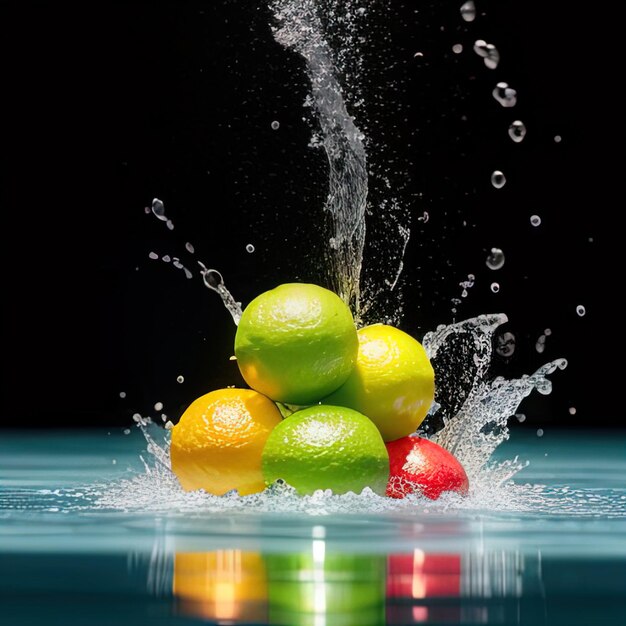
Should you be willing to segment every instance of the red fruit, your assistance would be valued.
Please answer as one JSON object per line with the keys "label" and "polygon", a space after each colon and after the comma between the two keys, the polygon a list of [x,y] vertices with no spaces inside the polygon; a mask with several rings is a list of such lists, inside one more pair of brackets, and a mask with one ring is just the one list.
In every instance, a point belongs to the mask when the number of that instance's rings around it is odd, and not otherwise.
{"label": "red fruit", "polygon": [[389,455],[390,465],[390,476],[386,492],[387,497],[402,498],[411,493],[419,493],[435,501],[444,491],[455,491],[464,496],[468,493],[469,483],[465,470],[456,458],[449,452],[438,444],[417,436],[408,436],[385,443]]}

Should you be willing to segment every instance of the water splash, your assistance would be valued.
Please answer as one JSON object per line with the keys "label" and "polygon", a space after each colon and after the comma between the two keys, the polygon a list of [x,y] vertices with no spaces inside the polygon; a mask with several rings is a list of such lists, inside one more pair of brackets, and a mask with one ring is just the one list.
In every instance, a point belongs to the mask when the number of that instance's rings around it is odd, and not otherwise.
{"label": "water splash", "polygon": [[[518,459],[495,463],[491,461],[493,453],[509,436],[507,420],[514,415],[521,401],[533,391],[549,393],[551,384],[547,377],[567,363],[562,359],[548,363],[531,375],[514,380],[489,377],[494,330],[507,321],[505,315],[486,315],[436,329],[424,337],[423,343],[436,367],[438,384],[436,401],[428,421],[442,426],[424,434],[451,451],[465,467],[471,482],[471,497],[464,499],[454,494],[447,494],[434,504],[428,500],[428,507],[444,509],[479,508],[510,511],[519,510],[540,511],[546,490],[540,486],[516,485],[511,480],[526,464]],[[273,0],[270,5],[276,20],[273,31],[276,41],[304,57],[311,88],[309,104],[316,114],[320,129],[310,142],[325,151],[329,167],[329,185],[325,208],[331,219],[332,226],[326,262],[332,287],[352,307],[358,318],[361,305],[360,281],[365,237],[365,212],[368,199],[368,166],[363,134],[350,114],[336,75],[336,53],[328,44],[325,29],[313,0]],[[196,514],[234,510],[305,512],[318,515],[332,513],[370,513],[380,511],[423,510],[425,501],[418,495],[399,500],[378,497],[366,488],[363,493],[338,496],[322,491],[302,498],[287,486],[274,485],[260,494],[242,497],[233,492],[220,497],[200,492],[183,492],[170,468],[168,432],[158,429],[165,440],[158,442],[151,422],[139,416],[138,426],[146,437],[148,457],[144,462],[145,472],[100,490],[89,506],[99,509],[181,512]],[[237,324],[241,316],[241,306],[226,288],[221,273],[200,263],[204,285],[218,293]],[[492,95],[504,107],[515,107],[517,94],[507,83],[498,83]],[[499,55],[494,46],[483,42],[477,51],[491,70],[497,66]],[[157,218],[169,224],[161,200],[155,199],[151,210]],[[526,130],[514,122],[508,132],[514,141],[521,141]],[[470,21],[476,16],[473,2],[466,2],[462,9],[463,20]],[[502,187],[506,181],[502,172],[494,172],[494,187]],[[401,261],[395,279],[386,283],[390,292],[395,289],[402,267]],[[406,248],[410,231],[399,228]],[[270,125],[278,131],[278,120]],[[546,499],[546,510],[552,506]]]}
{"label": "water splash", "polygon": [[432,439],[453,453],[464,467],[471,482],[482,482],[485,478],[485,471],[489,476],[489,480],[500,483],[507,480],[525,466],[522,462],[507,461],[496,466],[488,466],[489,461],[496,448],[509,438],[508,419],[514,415],[521,401],[535,389],[544,394],[551,391],[551,383],[546,377],[558,369],[564,369],[567,364],[566,359],[558,359],[544,365],[532,375],[510,380],[500,377],[490,380],[487,376],[492,354],[492,337],[496,329],[508,319],[503,315],[491,315],[474,318],[438,329],[424,337],[424,346],[431,359],[435,360],[439,351],[452,338],[460,336],[474,348],[472,358],[474,369],[466,369],[454,394],[464,393],[464,398],[457,411],[443,418],[443,427]]}
{"label": "water splash", "polygon": [[241,302],[236,301],[230,292],[226,287],[221,273],[214,269],[207,268],[202,262],[197,261],[201,268],[201,274],[206,287],[219,294],[226,308],[232,316],[235,325],[238,325],[242,315]]}
{"label": "water splash", "polygon": [[365,239],[365,214],[368,190],[367,157],[363,142],[364,136],[347,110],[341,87],[337,79],[332,52],[325,36],[324,29],[314,0],[276,0],[270,3],[276,22],[272,30],[275,40],[285,47],[293,50],[305,58],[308,77],[311,85],[311,101],[317,116],[321,131],[320,143],[326,153],[329,169],[328,173],[329,185],[325,209],[331,217],[332,243],[326,251],[326,265],[332,289],[349,305],[358,317],[360,306],[360,277]]}

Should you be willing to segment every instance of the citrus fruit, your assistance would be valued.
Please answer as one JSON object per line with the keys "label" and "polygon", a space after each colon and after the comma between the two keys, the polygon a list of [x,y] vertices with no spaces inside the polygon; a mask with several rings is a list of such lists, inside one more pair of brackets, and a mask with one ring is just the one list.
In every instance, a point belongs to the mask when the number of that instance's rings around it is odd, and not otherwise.
{"label": "citrus fruit", "polygon": [[388,496],[401,499],[410,493],[419,493],[433,500],[438,498],[445,491],[454,491],[466,496],[469,488],[469,482],[465,471],[461,464],[449,451],[432,441],[416,436],[407,436],[386,444],[390,460],[390,475],[387,491]]}
{"label": "citrus fruit", "polygon": [[356,364],[351,374],[342,386],[323,400],[325,403],[353,408],[370,418],[378,427],[385,441],[390,441],[407,435],[415,431],[426,415],[434,398],[434,370],[422,345],[410,335],[395,327],[383,324],[374,324],[358,330],[359,349]]}
{"label": "citrus fruit", "polygon": [[349,492],[360,493],[366,486],[381,495],[385,494],[389,473],[388,455],[384,443],[376,426],[365,416],[351,409],[324,405],[316,405],[297,412],[284,420],[270,434],[262,454],[262,469],[267,485],[281,478],[301,494],[310,494],[319,489],[330,489],[336,494]]}
{"label": "citrus fruit", "polygon": [[298,405],[311,405],[336,389],[347,379],[355,363],[358,347],[356,328],[349,308],[334,292],[317,285],[305,283],[287,283],[262,293],[250,302],[243,312],[235,335],[235,354],[241,374],[248,385],[277,402]]}
{"label": "citrus fruit", "polygon": [[273,428],[281,422],[281,416],[273,401],[253,390],[228,388],[212,391],[194,400],[186,410],[172,430],[170,451],[172,470],[185,490],[202,489],[218,496],[236,488],[241,496],[261,491],[265,486],[261,470],[261,453],[268,437]]}

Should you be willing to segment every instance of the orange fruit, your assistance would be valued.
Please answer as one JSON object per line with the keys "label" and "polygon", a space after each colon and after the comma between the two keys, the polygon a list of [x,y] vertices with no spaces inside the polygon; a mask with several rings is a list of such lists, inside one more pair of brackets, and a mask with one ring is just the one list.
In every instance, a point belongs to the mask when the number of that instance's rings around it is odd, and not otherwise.
{"label": "orange fruit", "polygon": [[380,495],[385,495],[389,474],[389,457],[380,433],[372,421],[363,415],[349,408],[323,405],[315,405],[296,412],[276,427],[269,436],[262,454],[262,470],[268,485],[279,479],[283,480],[301,494],[310,494],[319,489],[330,489],[338,495],[350,491],[359,494],[366,486]]}
{"label": "orange fruit", "polygon": [[188,407],[172,430],[170,452],[172,470],[185,490],[203,489],[209,493],[221,495],[235,488],[241,496],[261,491],[265,488],[261,467],[261,453],[269,435],[282,419],[277,407],[269,398],[253,390],[228,388],[213,391],[198,398]]}
{"label": "orange fruit", "polygon": [[383,324],[374,324],[358,330],[359,348],[356,365],[345,383],[322,401],[327,404],[349,407],[364,414],[377,425],[385,441],[391,441],[413,433],[424,419],[434,399],[434,370],[422,345],[410,335],[395,327]]}
{"label": "orange fruit", "polygon": [[302,406],[313,404],[342,385],[353,370],[358,348],[357,331],[349,308],[334,292],[317,285],[305,283],[287,283],[262,293],[250,302],[243,312],[235,335],[235,354],[241,374],[248,385],[277,402]]}

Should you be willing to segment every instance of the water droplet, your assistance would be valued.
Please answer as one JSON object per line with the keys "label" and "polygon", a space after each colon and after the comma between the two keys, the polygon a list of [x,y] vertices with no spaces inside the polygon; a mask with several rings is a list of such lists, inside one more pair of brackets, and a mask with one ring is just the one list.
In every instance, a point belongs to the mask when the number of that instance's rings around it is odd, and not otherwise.
{"label": "water droplet", "polygon": [[455,54],[460,54],[463,50],[463,45],[461,44],[457,44],[453,45],[452,49]]}
{"label": "water droplet", "polygon": [[[467,280],[461,281],[458,285],[462,287],[461,298],[466,298],[469,294],[468,290],[474,286],[475,275],[471,274],[468,274]],[[458,299],[456,303],[461,303]],[[452,301],[454,303],[456,299]]]}
{"label": "water droplet", "polygon": [[506,108],[515,107],[517,100],[517,93],[515,89],[510,88],[506,82],[498,82],[492,93],[493,97],[498,101],[500,105]]}
{"label": "water droplet", "polygon": [[192,279],[193,277],[193,275],[190,270],[184,267],[183,266],[183,270],[187,279]]}
{"label": "water droplet", "polygon": [[554,135],[554,142],[556,143],[560,143],[562,141],[562,137],[560,135],[556,135],[555,137]]}
{"label": "water droplet", "polygon": [[117,464],[117,460],[116,459],[112,459],[112,464],[115,465]]}
{"label": "water droplet", "polygon": [[249,253],[253,253],[255,250],[255,246],[252,244],[247,244],[246,247],[246,251]]}
{"label": "water droplet", "polygon": [[166,222],[166,227],[170,230],[174,230],[174,225],[172,221],[168,219]]}
{"label": "water droplet", "polygon": [[489,69],[496,69],[499,63],[500,57],[499,52],[495,46],[486,42],[485,40],[480,39],[475,41],[473,48],[474,52],[483,59],[485,66]]}
{"label": "water droplet", "polygon": [[160,199],[154,198],[152,202],[151,209],[153,214],[159,219],[166,222],[168,218],[165,215],[164,203]]}
{"label": "water droplet", "polygon": [[496,343],[495,352],[500,356],[508,359],[514,354],[516,347],[516,338],[514,334],[509,331],[506,331],[496,336]]}
{"label": "water droplet", "polygon": [[486,264],[489,269],[494,270],[498,270],[503,267],[505,262],[505,258],[504,254],[502,250],[498,248],[492,248],[490,253],[486,260]]}
{"label": "water droplet", "polygon": [[149,258],[153,260],[157,260],[159,259],[159,255],[154,252],[150,252],[148,256],[149,256]]}
{"label": "water droplet", "polygon": [[541,224],[541,220],[540,216],[536,215],[532,215],[530,218],[530,222],[532,226],[537,227]]}
{"label": "water droplet", "polygon": [[506,179],[503,173],[499,170],[495,170],[491,175],[491,182],[493,186],[497,189],[502,188],[506,183]]}
{"label": "water droplet", "polygon": [[163,403],[161,402],[156,402],[154,405],[154,409],[157,411],[161,411],[163,408]]}
{"label": "water droplet", "polygon": [[150,214],[151,212],[151,208],[147,206],[145,208],[144,206],[144,211],[146,214]]}
{"label": "water droplet", "polygon": [[586,313],[586,309],[583,305],[579,305],[576,307],[576,311],[577,315],[581,317],[585,315]]}
{"label": "water droplet", "polygon": [[422,221],[424,224],[428,222],[429,220],[429,213],[425,211],[424,211],[422,216],[418,217],[418,221]]}
{"label": "water droplet", "polygon": [[167,421],[164,426],[166,430],[171,430],[174,426],[174,425],[171,421]]}
{"label": "water droplet", "polygon": [[193,254],[195,251],[194,247],[190,242],[186,242],[185,245],[186,250],[190,253]]}
{"label": "water droplet", "polygon": [[572,407],[574,406],[570,407],[569,407],[568,411],[570,415],[575,415],[577,411],[576,407]]}
{"label": "water droplet", "polygon": [[132,431],[128,428],[127,428],[123,430],[123,434],[125,435],[129,435],[131,432]]}
{"label": "water droplet", "polygon": [[527,130],[523,122],[519,120],[516,120],[509,126],[508,133],[510,137],[513,141],[517,143],[521,142],[525,138]]}
{"label": "water droplet", "polygon": [[278,130],[280,126],[280,122],[275,120],[271,122],[271,126],[272,130]]}
{"label": "water droplet", "polygon": [[207,269],[202,272],[203,281],[207,287],[213,290],[218,291],[219,287],[223,287],[224,285],[223,277],[219,271],[212,269]]}
{"label": "water droplet", "polygon": [[538,353],[543,353],[545,349],[546,337],[545,335],[541,335],[537,340],[536,345],[535,343],[535,348]]}
{"label": "water droplet", "polygon": [[422,52],[417,52],[414,54],[414,58],[424,57],[422,56],[424,56]]}
{"label": "water droplet", "polygon": [[544,430],[540,428],[536,430],[537,437],[542,437],[544,434]]}
{"label": "water droplet", "polygon": [[182,375],[179,375],[176,380],[177,380],[178,383],[183,383],[185,379],[184,378]]}
{"label": "water droplet", "polygon": [[165,423],[167,421],[168,417],[166,414],[162,414],[161,417],[162,422]]}
{"label": "water droplet", "polygon": [[493,282],[490,287],[490,288],[493,293],[497,293],[500,291],[500,287],[499,283],[495,282]]}
{"label": "water droplet", "polygon": [[487,56],[483,59],[485,66],[489,69],[496,69],[498,65],[500,60],[500,56],[499,52],[496,47],[492,44],[487,44]]}
{"label": "water droplet", "polygon": [[473,0],[468,0],[460,6],[460,11],[462,19],[467,22],[471,22],[475,20],[476,16],[476,8],[475,4]]}
{"label": "water droplet", "polygon": [[475,41],[473,48],[474,52],[479,56],[484,58],[488,56],[487,45],[487,41],[480,39]]}
{"label": "water droplet", "polygon": [[162,261],[168,263],[172,260],[171,259],[169,255],[165,255],[162,257]]}
{"label": "water droplet", "polygon": [[520,423],[524,422],[526,419],[526,415],[522,413],[518,413],[520,414],[515,414],[515,416]]}
{"label": "water droplet", "polygon": [[126,398],[126,392],[122,391],[119,393],[119,397],[123,399]]}
{"label": "water droplet", "polygon": [[546,328],[544,331],[544,333],[546,336],[550,336],[552,334],[552,330],[550,328]]}

